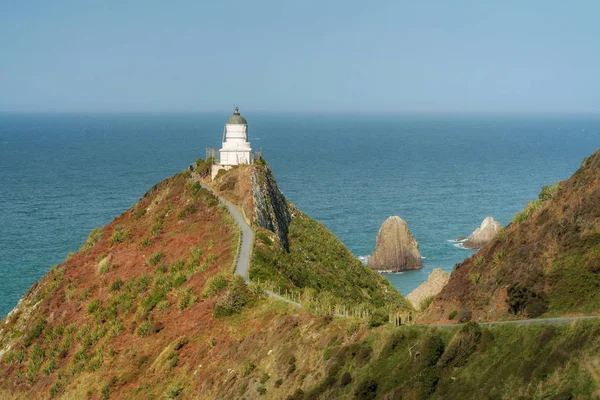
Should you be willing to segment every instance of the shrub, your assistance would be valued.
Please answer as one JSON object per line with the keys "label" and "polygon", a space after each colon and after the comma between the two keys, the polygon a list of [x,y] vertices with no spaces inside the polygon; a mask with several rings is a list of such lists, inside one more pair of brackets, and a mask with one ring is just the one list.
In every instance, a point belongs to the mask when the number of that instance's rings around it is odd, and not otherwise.
{"label": "shrub", "polygon": [[448,319],[451,320],[453,320],[457,315],[457,311],[453,310],[455,311],[453,311],[448,315]]}
{"label": "shrub", "polygon": [[96,243],[100,240],[102,236],[102,232],[101,229],[97,228],[93,230],[92,230],[89,235],[84,244],[80,250],[81,251],[86,252],[92,249]]}
{"label": "shrub", "polygon": [[262,395],[266,394],[267,390],[264,386],[260,386],[257,388],[257,392],[261,395]]}
{"label": "shrub", "polygon": [[152,227],[151,230],[151,234],[152,236],[156,236],[159,234],[163,227],[163,222],[162,220],[158,220]]}
{"label": "shrub", "polygon": [[533,213],[542,205],[543,201],[543,200],[538,199],[532,201],[519,213],[513,218],[513,223],[518,224],[520,224],[530,218]]}
{"label": "shrub", "polygon": [[167,300],[163,300],[156,304],[156,309],[161,312],[166,310],[170,305],[170,304]]}
{"label": "shrub", "polygon": [[476,322],[469,322],[463,326],[459,332],[455,334],[442,357],[441,362],[443,366],[458,367],[464,365],[467,361],[468,357],[474,352],[481,338],[481,328]]}
{"label": "shrub", "polygon": [[429,336],[421,346],[421,357],[420,361],[423,366],[428,367],[434,366],[438,361],[444,352],[444,344],[440,336],[436,335],[432,335],[434,336]]}
{"label": "shrub", "polygon": [[360,383],[357,387],[354,393],[356,399],[364,400],[368,400],[375,399],[377,396],[378,383],[372,378],[367,378]]}
{"label": "shrub", "polygon": [[146,214],[146,209],[142,208],[135,210],[134,218],[135,220],[139,220],[140,218]]}
{"label": "shrub", "polygon": [[472,317],[472,313],[469,309],[462,307],[458,314],[458,322],[460,323],[464,323],[470,321]]}
{"label": "shrub", "polygon": [[205,196],[204,203],[207,207],[212,208],[218,205],[219,204],[219,200],[213,195],[209,193]]}
{"label": "shrub", "polygon": [[346,372],[341,376],[340,380],[340,384],[343,388],[352,382],[352,377],[350,373],[349,372]]}
{"label": "shrub", "polygon": [[121,278],[117,278],[116,280],[112,282],[109,288],[109,291],[114,292],[118,291],[122,288],[123,284],[123,280],[122,282]]}
{"label": "shrub", "polygon": [[217,299],[213,311],[213,315],[217,317],[226,316],[241,312],[243,308],[249,301],[248,291],[244,284],[243,288],[239,286],[237,287],[233,286]]}
{"label": "shrub", "polygon": [[243,369],[242,372],[242,376],[245,376],[243,377],[250,375],[255,368],[256,367],[254,363],[249,362],[245,364]]}
{"label": "shrub", "polygon": [[124,226],[120,225],[119,225],[114,230],[110,240],[110,245],[113,246],[118,243],[122,243],[127,239],[131,237],[131,234],[127,232]]}
{"label": "shrub", "polygon": [[154,266],[158,264],[164,256],[165,255],[161,252],[157,252],[153,254],[152,254],[147,263],[148,263],[148,265]]}
{"label": "shrub", "polygon": [[420,301],[419,306],[420,311],[424,312],[428,308],[435,298],[435,296],[427,296]]}
{"label": "shrub", "polygon": [[227,174],[228,171],[224,169],[220,169],[215,177],[215,180],[217,180],[221,178],[222,177]]}
{"label": "shrub", "polygon": [[140,337],[144,337],[149,336],[152,325],[151,321],[145,321],[141,324],[140,324],[136,331],[136,335]]}
{"label": "shrub", "polygon": [[557,184],[551,185],[543,186],[542,190],[539,195],[538,198],[543,201],[549,200],[555,197],[558,192],[562,189],[560,183],[555,183]]}
{"label": "shrub", "polygon": [[275,381],[274,386],[275,388],[279,388],[283,383],[283,379],[279,379]]}
{"label": "shrub", "polygon": [[472,284],[477,284],[479,281],[481,277],[481,274],[476,272],[474,272],[469,274],[469,280],[470,280]]}
{"label": "shrub", "polygon": [[375,327],[383,325],[387,323],[389,319],[389,316],[384,309],[377,309],[370,315],[369,320],[369,326],[371,327]]}
{"label": "shrub", "polygon": [[179,310],[182,311],[185,309],[190,307],[198,301],[198,296],[196,296],[191,288],[188,288],[188,289],[184,291],[180,298],[178,306]]}
{"label": "shrub", "polygon": [[270,378],[270,375],[269,374],[265,372],[261,378],[260,383],[264,385]]}
{"label": "shrub", "polygon": [[100,310],[101,306],[101,303],[99,299],[95,299],[88,303],[86,311],[87,311],[87,314],[93,314]]}
{"label": "shrub", "polygon": [[168,399],[173,399],[177,397],[182,393],[183,389],[183,384],[181,383],[174,383],[167,387],[166,393],[165,393]]}
{"label": "shrub", "polygon": [[102,261],[99,262],[98,267],[98,272],[102,275],[108,273],[109,267],[109,261],[110,261],[109,257],[105,257]]}
{"label": "shrub", "polygon": [[538,317],[547,311],[548,305],[545,295],[536,293],[527,287],[521,284],[517,284],[508,288],[507,293],[508,297],[507,301],[510,312],[514,315],[525,313],[532,318]]}
{"label": "shrub", "polygon": [[136,249],[138,250],[142,250],[142,249],[150,246],[152,242],[151,239],[152,238],[147,237],[141,241],[136,245]]}
{"label": "shrub", "polygon": [[200,247],[194,247],[190,249],[188,260],[187,262],[190,268],[193,268],[197,266],[200,262],[204,254],[204,250]]}
{"label": "shrub", "polygon": [[221,292],[225,288],[226,288],[228,284],[227,279],[223,275],[219,274],[212,277],[208,280],[204,288],[202,296],[205,298],[211,297]]}

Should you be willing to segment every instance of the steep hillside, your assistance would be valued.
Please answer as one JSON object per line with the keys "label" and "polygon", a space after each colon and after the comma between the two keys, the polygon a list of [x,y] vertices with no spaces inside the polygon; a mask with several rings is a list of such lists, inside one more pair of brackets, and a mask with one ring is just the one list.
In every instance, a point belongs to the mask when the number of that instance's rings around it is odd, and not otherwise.
{"label": "steep hillside", "polygon": [[[480,326],[475,323],[442,329],[414,326],[393,327],[379,311],[405,305],[403,299],[379,275],[363,267],[330,232],[288,203],[290,216],[287,251],[279,242],[279,234],[257,225],[255,252],[264,258],[250,270],[266,274],[268,281],[302,293],[303,308],[270,298],[254,283],[249,286],[231,274],[239,238],[236,225],[214,196],[200,187],[188,171],[156,185],[135,205],[102,229],[94,230],[79,251],[49,273],[28,291],[16,308],[0,324],[0,398],[5,399],[297,399],[353,398],[358,399],[596,399],[600,397],[600,321],[585,321],[553,327],[537,326]],[[254,165],[229,172],[242,184],[219,189],[234,196],[254,214],[255,204],[245,202],[244,188]],[[333,309],[321,305],[341,302],[374,311],[370,318],[340,318],[329,315]],[[281,199],[269,199],[265,210],[282,207]],[[215,184],[227,182],[226,173]]]}
{"label": "steep hillside", "polygon": [[[284,315],[297,313],[293,307],[270,302],[259,287],[246,285],[231,273],[239,238],[238,229],[226,210],[211,193],[200,187],[188,170],[156,185],[135,205],[102,229],[94,230],[79,251],[54,268],[23,297],[19,304],[2,322],[0,333],[0,389],[14,397],[60,398],[157,397],[178,392],[178,385],[184,385],[189,395],[199,396],[225,384],[226,366],[233,371],[243,369],[249,358],[248,348],[241,352],[236,351],[242,339],[270,323],[278,326],[297,325]],[[318,269],[338,268],[345,273],[336,278],[337,291],[355,284],[363,271],[349,270],[344,264],[352,255],[332,234],[321,227],[328,240],[337,251],[333,255],[324,250],[313,254],[312,265]],[[252,166],[232,170],[218,181],[219,189],[233,198],[237,192],[239,205],[254,206],[246,200]],[[392,301],[387,306],[402,304],[402,297],[387,284],[353,292],[353,299],[374,309],[384,306],[382,299],[389,297]],[[287,255],[306,250],[295,242],[311,243],[311,232],[303,231],[291,235],[292,249]],[[267,337],[261,334],[257,337],[255,358],[263,357],[262,347]],[[297,377],[288,379],[282,393],[299,385]],[[316,323],[317,318],[308,314],[300,317],[309,327]],[[277,242],[277,235],[257,226]],[[280,341],[276,334],[271,338],[273,347]],[[317,224],[303,214],[302,220],[310,224]],[[308,365],[309,360],[297,361],[298,367]],[[369,279],[383,280],[379,276],[372,274]],[[389,290],[390,294],[378,293],[378,289]],[[191,373],[205,378],[192,379]],[[330,275],[323,275],[324,284]],[[257,165],[264,171],[267,165]],[[372,273],[360,265],[361,270]]]}
{"label": "steep hillside", "polygon": [[541,315],[586,314],[600,312],[600,151],[597,151],[584,161],[580,169],[569,179],[551,186],[544,187],[537,200],[533,201],[520,213],[515,216],[512,223],[500,231],[493,241],[471,257],[455,267],[448,283],[430,306],[426,320],[447,320],[451,315],[459,319],[489,320],[515,317],[536,317]]}

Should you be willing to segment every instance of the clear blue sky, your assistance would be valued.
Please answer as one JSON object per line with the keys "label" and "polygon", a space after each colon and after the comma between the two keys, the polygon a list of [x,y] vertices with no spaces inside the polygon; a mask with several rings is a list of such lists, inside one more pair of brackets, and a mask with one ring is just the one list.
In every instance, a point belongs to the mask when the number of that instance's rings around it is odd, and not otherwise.
{"label": "clear blue sky", "polygon": [[372,1],[172,1],[4,0],[0,2],[0,111],[205,111],[231,109],[234,103],[245,109],[273,111],[450,112],[570,112],[600,113],[600,1]]}

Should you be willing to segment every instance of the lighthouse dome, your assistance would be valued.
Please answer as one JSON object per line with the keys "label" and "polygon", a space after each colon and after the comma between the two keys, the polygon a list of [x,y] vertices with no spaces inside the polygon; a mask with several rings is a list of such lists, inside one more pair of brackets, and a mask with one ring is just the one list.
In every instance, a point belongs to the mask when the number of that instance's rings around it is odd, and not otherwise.
{"label": "lighthouse dome", "polygon": [[231,116],[227,119],[226,124],[230,125],[247,125],[247,120],[243,117],[240,115],[238,107],[236,107],[232,116]]}

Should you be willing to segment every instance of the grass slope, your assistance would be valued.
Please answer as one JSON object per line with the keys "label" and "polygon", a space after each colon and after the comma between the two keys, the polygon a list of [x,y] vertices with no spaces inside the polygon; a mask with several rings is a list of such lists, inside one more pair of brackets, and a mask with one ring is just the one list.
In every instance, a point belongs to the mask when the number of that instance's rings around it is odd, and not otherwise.
{"label": "grass slope", "polygon": [[321,301],[330,301],[350,305],[364,304],[370,308],[387,307],[408,307],[401,295],[379,274],[365,267],[343,244],[340,240],[322,225],[291,205],[293,217],[289,230],[290,251],[286,252],[279,246],[275,235],[266,230],[258,230],[250,273],[251,280],[273,282],[278,288],[308,292],[319,297]]}
{"label": "grass slope", "polygon": [[499,232],[493,241],[470,258],[455,266],[449,282],[429,308],[429,319],[444,320],[453,312],[471,315],[476,319],[503,319],[513,317],[536,317],[542,315],[552,316],[575,313],[600,313],[600,151],[596,151],[582,163],[581,168],[568,180],[543,188],[538,198],[530,203],[522,212],[516,215],[512,223]]}

